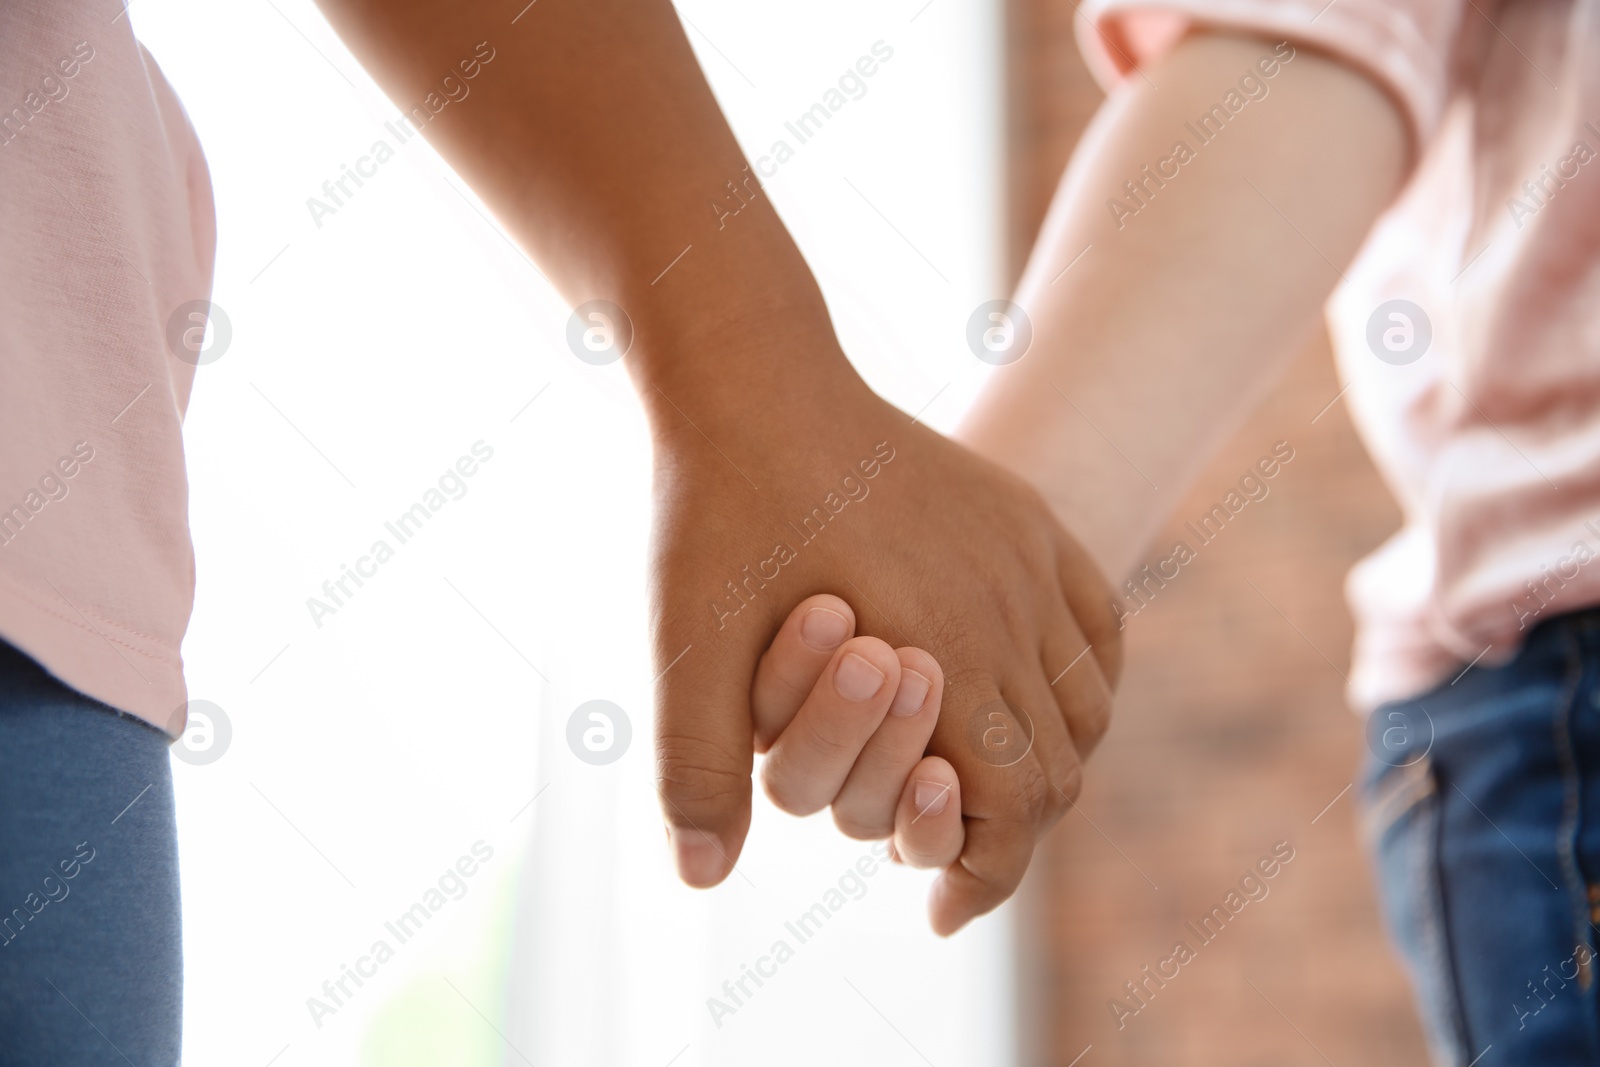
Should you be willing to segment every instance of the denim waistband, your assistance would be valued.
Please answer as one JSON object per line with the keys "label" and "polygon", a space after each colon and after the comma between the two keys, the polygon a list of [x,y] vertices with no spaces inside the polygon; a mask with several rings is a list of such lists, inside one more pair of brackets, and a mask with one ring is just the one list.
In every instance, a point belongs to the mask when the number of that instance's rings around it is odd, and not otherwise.
{"label": "denim waistband", "polygon": [[1513,661],[1513,666],[1526,660],[1555,654],[1564,658],[1575,652],[1586,655],[1600,654],[1600,606],[1578,610],[1554,617],[1538,624],[1532,629]]}
{"label": "denim waistband", "polygon": [[1532,628],[1510,661],[1499,665],[1477,663],[1440,683],[1431,690],[1384,703],[1382,709],[1416,704],[1430,709],[1469,705],[1480,700],[1497,698],[1509,690],[1538,678],[1567,677],[1581,671],[1584,662],[1600,661],[1600,607],[1582,609],[1545,619]]}

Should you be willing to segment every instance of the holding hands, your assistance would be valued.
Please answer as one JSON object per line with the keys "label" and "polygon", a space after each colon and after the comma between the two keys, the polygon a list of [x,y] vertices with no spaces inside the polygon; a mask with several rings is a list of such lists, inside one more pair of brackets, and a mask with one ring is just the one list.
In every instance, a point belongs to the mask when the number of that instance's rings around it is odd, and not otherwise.
{"label": "holding hands", "polygon": [[[764,417],[730,416],[700,388],[651,407],[657,463],[653,580],[657,658],[667,669],[658,684],[657,770],[663,808],[681,877],[694,886],[715,885],[731,872],[749,826],[753,753],[766,752],[762,783],[777,806],[799,815],[831,806],[838,826],[853,837],[893,837],[898,856],[918,866],[943,867],[929,901],[933,928],[946,935],[1010,897],[1027,867],[1035,842],[1065,811],[1080,790],[1081,763],[1105,731],[1121,650],[1108,590],[1094,566],[1027,485],[884,404],[854,377],[828,336],[816,342],[824,357],[783,381],[785,400],[763,405]],[[870,481],[846,482],[853,499],[821,527],[801,523],[864,455],[892,456]],[[780,569],[741,570],[747,560],[783,559]]]}
{"label": "holding hands", "polygon": [[789,615],[757,667],[751,702],[757,751],[768,754],[761,771],[763,787],[776,806],[794,815],[808,815],[830,805],[838,828],[857,840],[893,838],[895,855],[914,867],[943,867],[955,861],[964,842],[959,784],[953,767],[940,756],[924,756],[939,717],[944,678],[931,654],[916,648],[895,649],[879,638],[855,635],[856,619],[847,602],[821,593],[802,601]]}

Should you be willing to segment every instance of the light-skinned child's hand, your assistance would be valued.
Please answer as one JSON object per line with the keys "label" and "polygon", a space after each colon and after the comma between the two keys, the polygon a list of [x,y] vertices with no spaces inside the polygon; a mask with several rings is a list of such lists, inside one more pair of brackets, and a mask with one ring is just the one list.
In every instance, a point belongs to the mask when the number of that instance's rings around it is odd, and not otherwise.
{"label": "light-skinned child's hand", "polygon": [[777,807],[794,815],[808,815],[831,805],[835,823],[850,837],[869,840],[893,837],[895,856],[913,867],[946,867],[958,858],[964,841],[959,780],[953,767],[939,756],[924,756],[939,715],[944,676],[930,653],[911,647],[896,649],[878,638],[855,635],[856,617],[848,604],[836,596],[821,593],[803,600],[789,615],[758,664],[751,695],[755,750],[768,754],[761,770],[762,787]]}

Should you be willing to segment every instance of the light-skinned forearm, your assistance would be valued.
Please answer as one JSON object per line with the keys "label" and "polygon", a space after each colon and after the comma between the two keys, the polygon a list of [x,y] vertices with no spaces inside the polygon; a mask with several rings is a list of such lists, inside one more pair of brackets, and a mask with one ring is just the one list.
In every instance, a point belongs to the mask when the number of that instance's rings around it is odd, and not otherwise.
{"label": "light-skinned forearm", "polygon": [[[469,184],[571,303],[608,299],[626,310],[637,332],[626,363],[653,415],[668,412],[659,395],[697,398],[697,417],[771,390],[777,372],[789,388],[850,372],[833,339],[820,292],[794,244],[746,165],[668,0],[548,0],[531,6],[512,24],[518,5],[480,0],[319,1],[329,20],[391,98],[403,107],[421,100],[482,41],[495,50],[464,100],[445,109],[423,129],[430,143]],[[721,229],[710,203],[728,198],[730,180],[750,202],[734,224]]]}
{"label": "light-skinned forearm", "polygon": [[[1273,55],[1276,42],[1214,34],[1191,35],[1143,78],[1136,76],[1106,101],[1069,166],[1015,298],[1033,320],[1034,344],[1021,361],[997,370],[958,434],[965,443],[1031,481],[1114,581],[1132,570],[1156,531],[1217,446],[1255,405],[1317,324],[1320,309],[1379,213],[1392,201],[1407,163],[1407,134],[1396,105],[1363,74],[1303,47],[1268,80],[1256,62]],[[1205,144],[1187,126],[1234,90],[1247,70],[1266,88]],[[1188,163],[1168,163],[1163,185],[1145,177],[1182,140],[1195,151]],[[1139,200],[1128,195],[1127,181],[1144,182]],[[1135,211],[1112,211],[1112,197]]]}

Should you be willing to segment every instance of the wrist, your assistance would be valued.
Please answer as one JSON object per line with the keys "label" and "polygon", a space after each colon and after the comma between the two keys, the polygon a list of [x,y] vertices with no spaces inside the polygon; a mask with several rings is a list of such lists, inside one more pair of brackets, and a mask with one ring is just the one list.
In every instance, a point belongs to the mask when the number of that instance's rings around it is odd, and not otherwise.
{"label": "wrist", "polygon": [[776,294],[769,299],[714,303],[691,314],[653,321],[640,331],[626,363],[658,447],[681,434],[687,422],[694,437],[703,434],[716,442],[781,433],[784,426],[813,423],[828,412],[851,406],[859,395],[872,396],[842,351],[824,306]]}
{"label": "wrist", "polygon": [[773,414],[807,408],[861,382],[825,320],[819,324],[808,314],[733,315],[715,322],[708,331],[653,338],[649,343],[666,349],[653,365],[633,367],[634,382],[653,425],[663,405],[669,413],[674,405],[717,422]]}
{"label": "wrist", "polygon": [[842,380],[858,380],[839,347],[820,288],[775,212],[763,203],[751,206],[726,228],[701,230],[692,241],[668,251],[675,241],[651,240],[655,256],[663,268],[646,278],[640,270],[626,270],[631,282],[614,277],[614,298],[631,321],[634,336],[625,363],[653,427],[679,420],[674,404],[695,421],[735,410],[745,417],[795,394],[838,389]]}

